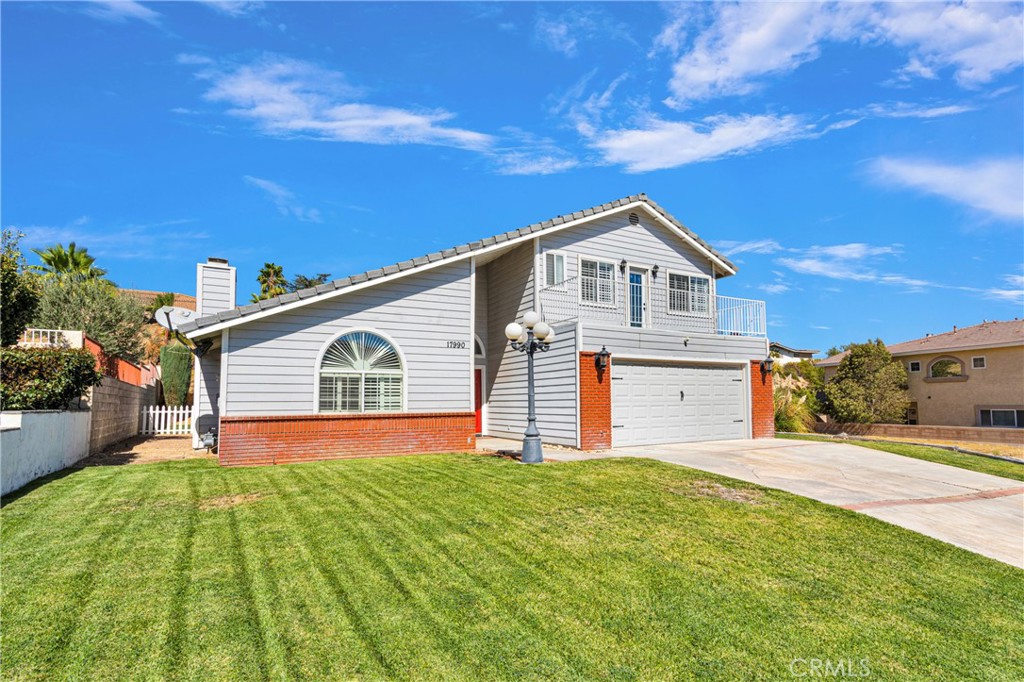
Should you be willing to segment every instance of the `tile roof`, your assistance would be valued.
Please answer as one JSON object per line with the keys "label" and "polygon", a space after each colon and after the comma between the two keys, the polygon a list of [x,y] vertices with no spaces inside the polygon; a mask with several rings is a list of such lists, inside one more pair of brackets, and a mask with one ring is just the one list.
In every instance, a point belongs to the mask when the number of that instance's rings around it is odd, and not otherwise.
{"label": "tile roof", "polygon": [[[144,307],[149,305],[155,301],[156,297],[167,292],[120,288],[119,291],[134,298],[138,303]],[[177,307],[183,308],[194,311],[196,310],[196,297],[178,293],[174,293],[173,305]]]}
{"label": "tile roof", "polygon": [[[1024,346],[1024,321],[1015,319],[1010,321],[987,321],[980,324],[939,334],[926,335],[925,337],[887,346],[888,350],[894,355],[906,355],[932,353],[965,349],[1005,346],[1019,344]],[[822,366],[838,365],[848,352],[843,352],[815,363]]]}
{"label": "tile roof", "polygon": [[186,333],[303,299],[308,299],[364,282],[486,248],[583,218],[608,212],[639,201],[644,203],[711,253],[735,272],[736,266],[723,255],[685,226],[645,194],[641,193],[625,197],[593,207],[539,222],[500,234],[363,273],[335,280],[313,288],[306,289],[250,304],[181,324],[179,331]]}

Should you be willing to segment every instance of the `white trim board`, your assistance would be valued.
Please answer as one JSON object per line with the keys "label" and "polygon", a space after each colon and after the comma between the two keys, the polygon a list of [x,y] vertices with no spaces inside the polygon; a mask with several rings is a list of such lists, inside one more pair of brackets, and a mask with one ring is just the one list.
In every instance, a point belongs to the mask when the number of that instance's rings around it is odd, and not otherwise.
{"label": "white trim board", "polygon": [[639,208],[643,209],[657,221],[725,271],[730,275],[735,274],[736,270],[729,266],[685,232],[674,225],[642,199],[621,206],[522,235],[490,246],[430,262],[401,271],[295,301],[191,331],[185,335],[190,339],[198,339],[215,333],[227,328],[264,318],[274,314],[330,299],[407,276],[521,244],[562,230],[567,229],[598,219]]}

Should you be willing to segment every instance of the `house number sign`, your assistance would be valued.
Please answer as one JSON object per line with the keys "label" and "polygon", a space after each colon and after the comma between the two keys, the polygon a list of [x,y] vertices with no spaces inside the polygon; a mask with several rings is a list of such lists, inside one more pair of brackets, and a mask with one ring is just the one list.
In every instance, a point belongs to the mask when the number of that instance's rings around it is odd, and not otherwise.
{"label": "house number sign", "polygon": [[447,341],[447,348],[452,349],[467,349],[468,347],[466,341]]}

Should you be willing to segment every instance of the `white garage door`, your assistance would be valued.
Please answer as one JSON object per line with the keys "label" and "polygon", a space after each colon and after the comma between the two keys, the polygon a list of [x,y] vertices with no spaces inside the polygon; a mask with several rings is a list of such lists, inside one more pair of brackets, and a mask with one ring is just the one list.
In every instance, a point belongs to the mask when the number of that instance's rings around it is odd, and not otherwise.
{"label": "white garage door", "polygon": [[630,363],[619,361],[612,364],[613,414],[613,446],[747,438],[747,427],[744,373],[742,368],[644,363]]}

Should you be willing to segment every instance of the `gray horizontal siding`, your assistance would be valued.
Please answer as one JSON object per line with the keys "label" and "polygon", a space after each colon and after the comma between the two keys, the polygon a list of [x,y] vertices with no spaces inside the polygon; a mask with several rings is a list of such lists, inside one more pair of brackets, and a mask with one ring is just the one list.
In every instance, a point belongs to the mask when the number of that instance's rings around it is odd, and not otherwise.
{"label": "gray horizontal siding", "polygon": [[446,348],[448,341],[462,341],[472,347],[470,320],[470,271],[468,261],[451,264],[248,322],[231,329],[225,415],[309,414],[315,412],[314,389],[317,379],[316,360],[324,346],[349,329],[364,329],[382,332],[394,340],[405,359],[407,409],[411,412],[470,411],[470,350]]}
{"label": "gray horizontal siding", "polygon": [[204,264],[200,264],[198,276],[201,284],[200,295],[197,305],[199,317],[235,308],[235,301],[233,300],[234,288],[233,280],[235,272],[234,268]]}
{"label": "gray horizontal siding", "polygon": [[[633,264],[651,267],[657,263],[660,273],[655,285],[663,285],[667,270],[712,276],[711,262],[676,235],[641,212],[639,225],[629,224],[627,211],[613,215],[599,218],[585,224],[541,237],[541,252],[556,250],[566,254],[566,278],[578,276],[577,256],[590,256],[618,263],[624,259]],[[621,281],[622,273],[616,268],[616,278]]]}
{"label": "gray horizontal siding", "polygon": [[[577,375],[576,328],[574,324],[555,326],[556,338],[549,351],[535,355],[535,368],[537,424],[544,442],[573,446],[577,446]],[[504,358],[494,390],[489,399],[489,435],[520,438],[526,428],[527,406],[527,354],[514,351],[510,349]]]}
{"label": "gray horizontal siding", "polygon": [[479,336],[486,355],[488,348],[489,331],[488,324],[488,314],[489,308],[488,293],[490,277],[490,269],[486,266],[476,267],[475,315],[474,325],[475,333]]}
{"label": "gray horizontal siding", "polygon": [[634,329],[623,327],[600,327],[584,324],[582,350],[599,351],[604,345],[613,354],[625,354],[674,358],[741,361],[764,358],[767,354],[767,340],[763,338],[719,335],[698,335],[672,331],[649,329]]}
{"label": "gray horizontal siding", "polygon": [[219,346],[209,350],[196,360],[195,364],[193,394],[193,447],[199,447],[198,436],[211,429],[217,429],[220,412],[219,408],[220,386],[221,350]]}

